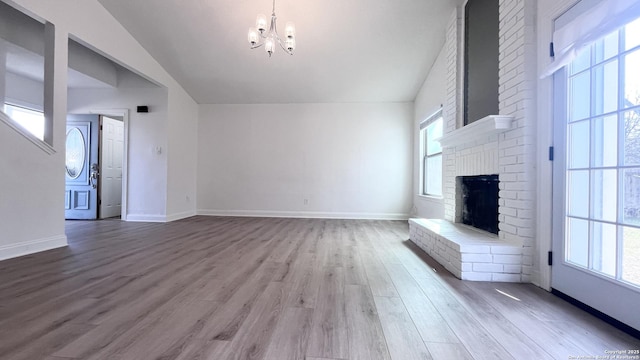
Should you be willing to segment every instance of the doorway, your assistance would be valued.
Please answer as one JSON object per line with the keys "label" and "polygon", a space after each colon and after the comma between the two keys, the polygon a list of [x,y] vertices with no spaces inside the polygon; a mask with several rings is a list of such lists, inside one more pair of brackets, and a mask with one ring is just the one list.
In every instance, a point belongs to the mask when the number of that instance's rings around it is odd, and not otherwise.
{"label": "doorway", "polygon": [[66,159],[65,218],[71,220],[76,219],[93,220],[97,219],[118,218],[125,221],[127,217],[127,194],[128,124],[129,114],[126,108],[116,110],[93,110],[90,115],[69,115],[67,128]]}
{"label": "doorway", "polygon": [[[120,157],[121,161],[121,177],[120,186],[121,190],[120,199],[120,219],[126,222],[127,218],[128,182],[128,161],[129,133],[129,120],[130,118],[129,109],[98,109],[90,111],[93,114],[97,114],[101,116],[101,118],[109,118],[115,120],[120,121],[120,124],[115,124],[121,126],[121,135],[118,135],[116,141],[121,141],[122,146],[121,149],[122,152]],[[104,174],[104,165],[101,165],[102,169],[101,174]]]}
{"label": "doorway", "polygon": [[98,139],[99,117],[95,115],[79,115],[71,114],[67,116],[65,149],[65,218],[77,220],[92,220],[97,218],[98,206],[98,193],[97,188],[98,172]]}
{"label": "doorway", "polygon": [[122,202],[124,143],[124,124],[122,118],[111,117],[100,115],[99,158],[98,204],[98,218],[102,219],[120,217],[122,212]]}

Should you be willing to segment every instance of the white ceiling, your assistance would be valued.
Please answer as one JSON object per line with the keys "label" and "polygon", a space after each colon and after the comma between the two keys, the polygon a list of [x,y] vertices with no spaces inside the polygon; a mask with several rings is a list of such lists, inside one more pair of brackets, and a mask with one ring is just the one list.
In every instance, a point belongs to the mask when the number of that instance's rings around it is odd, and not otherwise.
{"label": "white ceiling", "polygon": [[192,0],[188,1],[150,0],[99,0],[184,88],[199,103],[296,103],[413,101],[444,42],[446,21],[459,0],[277,0],[276,13],[281,34],[287,21],[295,22],[297,47],[292,57],[279,49],[270,59],[262,48],[250,50],[247,40],[248,27],[254,26],[257,13],[271,14],[272,0]]}

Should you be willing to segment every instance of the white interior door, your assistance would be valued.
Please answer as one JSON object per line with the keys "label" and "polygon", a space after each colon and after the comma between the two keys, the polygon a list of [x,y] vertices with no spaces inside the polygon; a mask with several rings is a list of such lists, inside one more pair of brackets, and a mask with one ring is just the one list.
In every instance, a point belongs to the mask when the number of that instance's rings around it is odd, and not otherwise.
{"label": "white interior door", "polygon": [[101,178],[100,185],[100,219],[120,216],[122,208],[122,185],[123,163],[124,135],[124,125],[123,121],[104,116],[101,116],[100,149]]}
{"label": "white interior door", "polygon": [[640,18],[594,44],[566,67],[554,75],[555,126],[554,201],[553,217],[554,225],[552,288],[565,294],[635,329],[640,329],[640,313],[637,308],[640,303]]}

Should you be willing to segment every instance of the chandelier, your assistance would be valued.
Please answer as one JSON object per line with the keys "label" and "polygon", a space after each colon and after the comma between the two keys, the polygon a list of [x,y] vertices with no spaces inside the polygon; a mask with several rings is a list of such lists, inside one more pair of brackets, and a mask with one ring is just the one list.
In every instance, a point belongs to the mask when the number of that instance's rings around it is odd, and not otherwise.
{"label": "chandelier", "polygon": [[287,22],[285,26],[285,32],[286,36],[284,40],[277,33],[276,27],[275,0],[273,0],[273,7],[270,26],[267,31],[267,17],[263,14],[258,14],[256,22],[256,27],[250,27],[248,35],[248,40],[251,46],[251,50],[263,46],[268,54],[270,58],[276,47],[276,42],[286,52],[292,56],[296,46],[295,37],[295,28],[293,22]]}

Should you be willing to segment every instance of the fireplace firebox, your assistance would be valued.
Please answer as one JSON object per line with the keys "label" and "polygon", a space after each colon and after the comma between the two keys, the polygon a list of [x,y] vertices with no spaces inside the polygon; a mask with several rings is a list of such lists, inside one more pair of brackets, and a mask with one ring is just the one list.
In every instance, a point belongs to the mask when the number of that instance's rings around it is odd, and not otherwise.
{"label": "fireplace firebox", "polygon": [[458,178],[458,184],[460,192],[459,200],[460,204],[459,220],[460,222],[491,233],[498,234],[498,212],[499,182],[498,175],[482,175],[478,176],[462,176]]}

